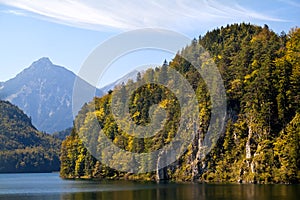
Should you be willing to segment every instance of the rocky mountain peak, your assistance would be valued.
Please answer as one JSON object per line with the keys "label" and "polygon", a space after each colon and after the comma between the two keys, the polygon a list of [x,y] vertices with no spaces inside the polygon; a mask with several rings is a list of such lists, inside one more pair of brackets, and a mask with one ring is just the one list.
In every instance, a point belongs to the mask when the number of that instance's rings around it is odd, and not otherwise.
{"label": "rocky mountain peak", "polygon": [[36,61],[32,63],[31,67],[32,67],[39,66],[37,67],[42,66],[49,66],[53,65],[53,64],[49,58],[47,57],[43,57],[41,58]]}

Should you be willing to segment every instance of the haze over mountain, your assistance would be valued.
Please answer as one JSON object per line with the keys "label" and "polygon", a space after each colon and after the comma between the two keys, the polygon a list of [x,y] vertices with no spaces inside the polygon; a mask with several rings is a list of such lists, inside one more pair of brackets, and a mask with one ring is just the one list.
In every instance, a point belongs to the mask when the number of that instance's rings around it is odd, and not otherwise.
{"label": "haze over mountain", "polygon": [[102,90],[105,94],[106,93],[110,90],[112,90],[116,87],[114,86],[120,85],[124,83],[124,84],[130,79],[134,81],[136,80],[137,75],[139,71],[138,70],[134,70],[132,71],[115,81],[101,88],[101,92]]}
{"label": "haze over mountain", "polygon": [[[55,65],[47,58],[44,57],[35,62],[28,68],[24,70],[15,77],[1,84],[0,85],[0,98],[9,101],[22,109],[27,115],[31,117],[33,125],[39,130],[51,133],[63,130],[72,126],[73,119],[72,108],[72,101],[73,85],[77,75],[63,67]],[[100,97],[103,93],[98,89],[95,94]],[[93,87],[86,82],[82,85],[85,87]]]}
{"label": "haze over mountain", "polygon": [[[108,93],[109,90],[112,90],[117,86],[124,84],[124,85],[130,80],[134,81],[134,83],[137,79],[138,74],[139,72],[141,77],[147,70],[151,68],[154,69],[160,66],[161,65],[155,65],[151,64],[153,65],[145,65],[138,67],[126,74],[120,78],[109,84],[105,85],[105,86],[100,88],[101,90],[104,94]],[[168,64],[166,58],[163,64],[164,65]]]}

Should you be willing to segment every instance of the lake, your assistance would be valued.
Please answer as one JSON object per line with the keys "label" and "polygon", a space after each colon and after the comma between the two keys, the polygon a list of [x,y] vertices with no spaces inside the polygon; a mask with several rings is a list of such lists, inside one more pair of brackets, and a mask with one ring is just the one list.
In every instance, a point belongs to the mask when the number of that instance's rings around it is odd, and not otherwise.
{"label": "lake", "polygon": [[205,184],[187,183],[183,184],[169,183],[144,183],[128,181],[102,181],[64,180],[60,179],[58,173],[50,173],[48,174],[0,174],[0,199],[7,200],[50,200],[54,199],[65,200],[88,200],[92,199],[107,200],[134,200],[138,199],[145,200],[153,200],[157,199],[164,200],[192,200],[196,199],[203,200],[243,200],[247,199],[272,200],[276,199],[281,200],[296,200],[300,195],[300,185],[262,185],[240,184]]}

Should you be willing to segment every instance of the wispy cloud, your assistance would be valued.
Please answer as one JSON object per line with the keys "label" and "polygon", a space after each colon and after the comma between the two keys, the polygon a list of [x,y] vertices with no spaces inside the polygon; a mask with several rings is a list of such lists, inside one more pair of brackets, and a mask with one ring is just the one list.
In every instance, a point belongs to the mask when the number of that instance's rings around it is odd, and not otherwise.
{"label": "wispy cloud", "polygon": [[[133,0],[129,1],[109,0],[46,0],[42,1],[38,0],[0,0],[0,3],[31,12],[36,17],[74,26],[84,28],[99,30],[107,28],[112,28],[122,30],[128,30],[136,28],[151,27],[169,28],[178,30],[187,29],[193,29],[194,25],[208,24],[214,22],[225,22],[229,20],[247,21],[251,20],[284,21],[276,17],[265,15],[241,6],[235,3],[226,2],[226,6],[224,1],[194,0],[179,0],[173,1],[159,0],[148,1]],[[18,12],[10,12],[13,14],[21,14]]]}
{"label": "wispy cloud", "polygon": [[11,14],[19,16],[27,16],[28,14],[22,10],[11,9],[2,11],[4,13]]}

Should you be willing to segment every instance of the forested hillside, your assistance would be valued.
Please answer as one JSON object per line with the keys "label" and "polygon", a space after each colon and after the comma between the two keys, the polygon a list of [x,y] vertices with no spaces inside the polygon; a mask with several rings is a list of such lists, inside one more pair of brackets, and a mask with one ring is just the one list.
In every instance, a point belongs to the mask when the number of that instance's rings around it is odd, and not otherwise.
{"label": "forested hillside", "polygon": [[59,150],[61,141],[47,134],[39,132],[32,124],[30,118],[26,115],[17,107],[6,101],[0,101],[0,173],[25,172],[47,172],[58,171],[60,163],[59,160]]}
{"label": "forested hillside", "polygon": [[[157,180],[219,182],[283,183],[299,183],[300,177],[300,154],[299,149],[300,125],[300,29],[292,29],[289,34],[282,33],[278,35],[269,29],[267,25],[263,27],[247,24],[234,24],[211,31],[204,36],[193,40],[190,45],[182,49],[170,63],[165,63],[161,68],[149,69],[143,74],[138,74],[137,82],[130,81],[115,90],[129,94],[129,89],[153,79],[163,82],[168,86],[180,85],[176,79],[163,80],[174,69],[184,76],[194,90],[197,97],[199,109],[199,127],[195,131],[192,123],[185,124],[185,134],[195,134],[195,139],[188,147],[184,154],[175,162],[168,166],[155,172],[136,174],[114,170],[96,160],[82,144],[88,139],[82,136],[89,136],[89,142],[95,142],[95,152],[113,163],[118,159],[121,165],[123,158],[113,154],[102,146],[99,131],[94,123],[99,123],[103,132],[116,146],[127,151],[138,153],[147,153],[161,148],[170,143],[175,136],[182,111],[178,100],[167,87],[153,84],[146,84],[131,94],[129,104],[130,117],[137,125],[148,125],[151,120],[151,113],[158,113],[159,109],[164,109],[167,115],[156,118],[158,122],[164,120],[164,127],[154,136],[146,138],[137,138],[127,134],[125,130],[120,128],[114,119],[111,108],[113,92],[101,98],[96,98],[90,103],[83,106],[76,119],[72,134],[62,143],[61,158],[61,176],[65,178],[88,178]],[[210,94],[206,85],[199,73],[193,65],[198,65],[208,69],[212,61],[216,64],[223,78],[227,97],[227,115],[224,129],[214,148],[204,157],[200,155],[205,147],[204,140],[210,121],[212,108]],[[156,104],[160,105],[157,109],[151,110],[151,106]],[[160,158],[153,158],[155,167]],[[208,50],[210,54],[210,59],[204,50]],[[121,99],[113,104],[122,104]],[[141,168],[146,167],[140,162]]]}

